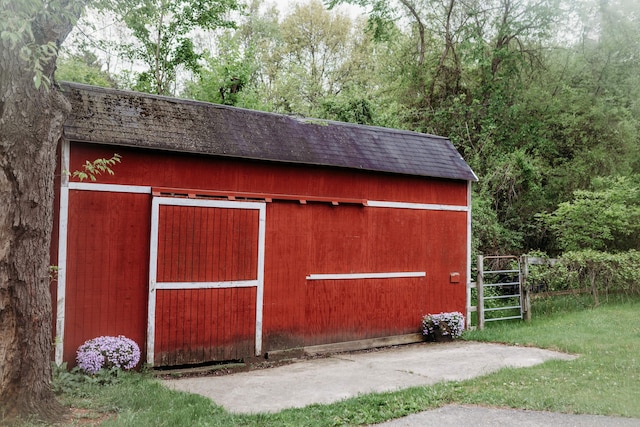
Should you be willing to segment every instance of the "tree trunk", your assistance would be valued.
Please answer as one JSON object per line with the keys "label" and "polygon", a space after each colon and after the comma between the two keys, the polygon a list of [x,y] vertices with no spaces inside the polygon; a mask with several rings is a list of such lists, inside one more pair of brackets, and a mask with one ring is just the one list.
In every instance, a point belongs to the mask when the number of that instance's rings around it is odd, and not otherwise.
{"label": "tree trunk", "polygon": [[[61,93],[53,87],[47,89],[43,84],[38,90],[34,82],[34,66],[20,57],[21,44],[12,48],[4,43],[0,49],[0,424],[31,416],[47,421],[59,420],[66,410],[55,398],[51,390],[52,310],[49,286],[49,253],[53,220],[54,174],[56,166],[56,146],[62,134],[64,122],[70,109],[69,104]],[[68,19],[53,16],[52,11],[50,16],[37,16],[32,23],[33,39],[24,42],[42,45],[50,41],[62,42],[73,26]],[[43,68],[43,76],[52,80],[55,63],[55,57]]]}

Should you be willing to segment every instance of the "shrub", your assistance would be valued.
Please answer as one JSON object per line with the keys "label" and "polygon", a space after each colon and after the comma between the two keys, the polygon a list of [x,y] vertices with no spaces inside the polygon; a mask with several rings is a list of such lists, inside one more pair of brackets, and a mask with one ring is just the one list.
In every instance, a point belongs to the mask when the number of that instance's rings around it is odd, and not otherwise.
{"label": "shrub", "polygon": [[602,178],[593,180],[594,190],[578,190],[574,192],[572,201],[560,203],[555,211],[550,214],[541,214],[537,217],[556,235],[561,249],[568,251],[581,251],[585,248],[608,252],[626,251],[637,248],[640,229],[640,188],[637,175],[629,177]]}
{"label": "shrub", "polygon": [[458,312],[445,312],[437,314],[429,314],[424,316],[422,320],[422,334],[429,339],[435,338],[436,335],[449,336],[453,339],[460,337],[464,329],[465,322],[463,313]]}
{"label": "shrub", "polygon": [[569,290],[588,290],[594,292],[633,294],[640,294],[640,251],[631,250],[626,252],[612,253],[590,250],[565,252],[559,260],[553,267],[545,266],[530,266],[528,282],[535,289],[554,291]]}
{"label": "shrub", "polygon": [[127,370],[132,369],[137,365],[140,359],[140,350],[137,344],[132,340],[121,335],[116,337],[112,336],[102,336],[87,341],[78,348],[77,353],[77,359],[78,367],[89,374],[95,374],[104,368],[109,369],[114,368]]}

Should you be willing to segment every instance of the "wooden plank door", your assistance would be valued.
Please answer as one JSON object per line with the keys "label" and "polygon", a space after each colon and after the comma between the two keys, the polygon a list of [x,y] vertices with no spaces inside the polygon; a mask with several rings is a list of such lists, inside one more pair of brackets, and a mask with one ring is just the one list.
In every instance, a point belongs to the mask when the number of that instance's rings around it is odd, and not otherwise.
{"label": "wooden plank door", "polygon": [[265,218],[265,203],[160,197],[155,197],[152,204],[147,345],[147,363],[157,366],[172,366],[241,359],[249,354],[261,354]]}

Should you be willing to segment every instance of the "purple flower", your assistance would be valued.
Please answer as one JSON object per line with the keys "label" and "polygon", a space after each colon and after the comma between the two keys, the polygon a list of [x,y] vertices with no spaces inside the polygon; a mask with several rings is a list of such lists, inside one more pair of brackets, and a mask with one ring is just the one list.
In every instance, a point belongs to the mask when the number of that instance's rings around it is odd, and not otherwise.
{"label": "purple flower", "polygon": [[458,338],[464,330],[464,316],[459,312],[444,312],[437,314],[429,314],[424,316],[422,320],[422,331],[423,335],[428,337],[438,331],[443,335],[449,335],[453,338]]}
{"label": "purple flower", "polygon": [[77,353],[77,363],[80,368],[90,374],[95,374],[103,368],[110,368],[114,367],[127,370],[135,367],[138,363],[140,359],[140,350],[137,344],[132,340],[121,335],[116,337],[110,336],[102,336],[87,341],[78,348]]}

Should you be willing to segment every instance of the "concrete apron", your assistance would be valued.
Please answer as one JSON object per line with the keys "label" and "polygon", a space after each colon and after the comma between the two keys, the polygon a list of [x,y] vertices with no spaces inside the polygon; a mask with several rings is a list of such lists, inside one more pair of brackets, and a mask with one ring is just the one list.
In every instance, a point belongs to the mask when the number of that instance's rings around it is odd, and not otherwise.
{"label": "concrete apron", "polygon": [[289,408],[298,408],[313,404],[327,404],[363,394],[391,391],[416,386],[428,385],[444,381],[464,380],[494,372],[505,367],[527,367],[539,364],[551,359],[572,360],[578,356],[536,348],[474,342],[456,341],[448,343],[423,343],[359,353],[342,353],[323,358],[304,360],[283,366],[226,375],[165,380],[164,384],[172,389],[199,394],[208,397],[232,413],[247,413],[276,412]]}

